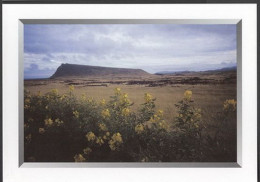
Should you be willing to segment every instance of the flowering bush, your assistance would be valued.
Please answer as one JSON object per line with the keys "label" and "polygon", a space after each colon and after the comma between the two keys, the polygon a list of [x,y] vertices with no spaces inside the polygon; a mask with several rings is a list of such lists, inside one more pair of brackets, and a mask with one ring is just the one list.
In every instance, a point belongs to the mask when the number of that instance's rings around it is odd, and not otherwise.
{"label": "flowering bush", "polygon": [[[185,91],[183,99],[176,104],[177,112],[177,116],[171,121],[165,121],[163,110],[156,110],[155,103],[156,99],[149,93],[144,93],[144,102],[140,106],[138,111],[134,113],[131,107],[133,104],[129,98],[127,93],[123,93],[120,88],[116,88],[112,97],[107,101],[104,99],[98,102],[84,94],[81,98],[76,98],[73,92],[75,88],[72,84],[69,88],[68,93],[61,95],[56,88],[43,95],[40,92],[34,96],[25,90],[24,105],[24,136],[25,161],[64,162],[96,162],[100,161],[105,162],[115,161],[128,162],[169,162],[174,161],[178,162],[189,161],[207,161],[216,159],[216,155],[220,156],[224,153],[229,155],[233,153],[229,148],[227,142],[223,141],[221,132],[227,132],[222,128],[227,128],[227,120],[234,117],[234,113],[236,109],[236,100],[227,100],[223,106],[223,114],[219,116],[223,122],[217,126],[219,130],[215,132],[216,139],[202,133],[208,133],[206,123],[202,121],[202,113],[201,109],[195,107],[192,97],[192,91],[189,90]],[[232,137],[228,142],[231,142]]]}
{"label": "flowering bush", "polygon": [[211,131],[211,134],[209,134],[205,137],[208,145],[207,146],[207,151],[205,152],[208,152],[209,160],[214,161],[224,161],[229,162],[236,161],[237,155],[236,151],[237,149],[237,142],[236,144],[237,138],[237,128],[236,101],[233,99],[229,99],[223,102],[223,111],[218,113],[212,118],[213,122],[210,123],[212,124],[207,124],[207,128]]}

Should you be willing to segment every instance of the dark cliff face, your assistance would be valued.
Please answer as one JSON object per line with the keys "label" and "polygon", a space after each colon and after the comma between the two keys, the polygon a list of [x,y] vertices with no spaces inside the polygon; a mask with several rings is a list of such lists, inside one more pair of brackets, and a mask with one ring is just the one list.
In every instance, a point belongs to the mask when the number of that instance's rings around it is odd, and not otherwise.
{"label": "dark cliff face", "polygon": [[80,65],[72,64],[60,64],[62,65],[58,67],[56,71],[50,78],[54,78],[71,77],[76,77],[95,76],[107,76],[112,75],[110,76],[116,75],[121,76],[119,75],[132,76],[143,76],[148,75],[150,74],[140,69],[136,69],[118,68],[101,67],[95,66]]}

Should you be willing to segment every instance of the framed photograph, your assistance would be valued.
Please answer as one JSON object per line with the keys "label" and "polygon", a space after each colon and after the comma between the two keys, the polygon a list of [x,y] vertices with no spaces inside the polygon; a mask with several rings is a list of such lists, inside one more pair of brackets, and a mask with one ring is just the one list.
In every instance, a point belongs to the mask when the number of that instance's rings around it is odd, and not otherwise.
{"label": "framed photograph", "polygon": [[3,160],[3,178],[7,181],[55,181],[59,180],[78,181],[88,180],[149,181],[177,179],[179,181],[245,181],[257,181],[257,79],[256,4],[54,4],[3,4]]}

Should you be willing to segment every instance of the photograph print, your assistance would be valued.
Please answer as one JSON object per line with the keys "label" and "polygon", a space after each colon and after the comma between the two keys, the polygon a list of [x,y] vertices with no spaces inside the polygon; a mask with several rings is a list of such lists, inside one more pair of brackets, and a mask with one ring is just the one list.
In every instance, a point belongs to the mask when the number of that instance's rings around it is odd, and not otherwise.
{"label": "photograph print", "polygon": [[24,162],[145,162],[237,162],[237,24],[123,24],[109,24],[24,24],[24,50],[23,54],[24,80],[24,109],[23,127],[24,137]]}

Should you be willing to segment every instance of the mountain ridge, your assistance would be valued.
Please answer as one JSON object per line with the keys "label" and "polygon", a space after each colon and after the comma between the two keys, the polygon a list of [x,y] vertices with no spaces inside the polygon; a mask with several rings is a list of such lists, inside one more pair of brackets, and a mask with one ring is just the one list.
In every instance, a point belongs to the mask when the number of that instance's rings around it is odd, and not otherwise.
{"label": "mountain ridge", "polygon": [[206,72],[215,72],[222,71],[220,72],[230,71],[234,71],[238,68],[235,66],[231,66],[233,67],[226,67],[218,69],[213,70],[211,69],[212,70],[198,71],[186,71],[188,70],[184,71],[164,71],[156,72],[155,75],[165,75],[178,74],[191,73]]}
{"label": "mountain ridge", "polygon": [[57,69],[54,74],[49,78],[54,79],[54,78],[71,77],[76,77],[95,76],[130,76],[128,75],[135,76],[146,76],[150,75],[150,74],[141,69],[123,68],[106,67],[98,66],[82,65],[74,64],[62,63]]}

